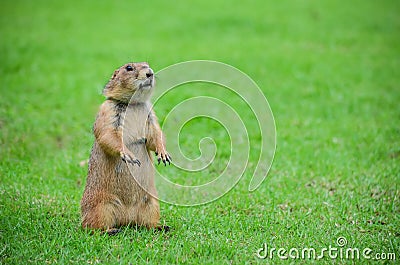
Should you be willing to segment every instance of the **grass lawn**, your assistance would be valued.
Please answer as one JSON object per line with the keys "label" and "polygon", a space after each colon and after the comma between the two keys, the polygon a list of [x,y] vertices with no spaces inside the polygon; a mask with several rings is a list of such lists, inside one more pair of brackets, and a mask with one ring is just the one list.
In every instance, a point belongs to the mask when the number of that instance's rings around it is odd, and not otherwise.
{"label": "grass lawn", "polygon": [[[368,248],[370,258],[389,257],[381,254],[394,253],[397,263],[400,258],[400,3],[391,0],[377,1],[232,1],[155,1],[135,3],[131,1],[15,1],[1,2],[0,18],[0,264],[139,264],[143,263],[160,264],[182,263],[195,264],[257,264],[301,262],[346,263],[376,263],[363,257],[361,251]],[[238,185],[221,199],[202,206],[182,207],[161,203],[162,222],[174,228],[168,233],[156,233],[146,230],[125,229],[118,235],[111,237],[98,233],[91,235],[81,230],[79,203],[85,184],[87,168],[79,164],[88,158],[93,141],[91,130],[98,107],[104,99],[100,92],[114,70],[128,61],[148,61],[156,72],[177,62],[196,59],[213,60],[232,65],[249,75],[259,86],[267,98],[274,114],[277,131],[277,147],[274,162],[267,178],[255,192],[247,191],[252,171],[247,170]],[[219,149],[214,164],[200,173],[193,183],[202,178],[209,180],[222,169],[220,162],[229,159],[230,145],[224,128],[212,121],[200,119],[183,127],[179,145],[187,156],[193,158],[199,155],[198,145],[200,138],[213,136]],[[255,253],[266,244],[268,248],[296,249],[315,248],[319,254],[323,248],[336,247],[338,237],[344,237],[348,243],[341,249],[356,248],[360,250],[360,259],[332,258],[327,254],[320,260],[297,259],[281,260],[275,251],[273,258],[259,259]],[[200,91],[194,88],[174,91],[158,105],[156,111],[161,122],[175,105]],[[252,150],[257,150],[260,138],[252,116],[246,108],[241,115],[248,130]],[[190,182],[193,178],[189,172],[171,166],[161,171],[173,174],[176,181]],[[220,98],[237,102],[236,95],[215,89]],[[251,152],[249,170],[257,158]],[[212,95],[214,91],[205,89],[207,95]]]}

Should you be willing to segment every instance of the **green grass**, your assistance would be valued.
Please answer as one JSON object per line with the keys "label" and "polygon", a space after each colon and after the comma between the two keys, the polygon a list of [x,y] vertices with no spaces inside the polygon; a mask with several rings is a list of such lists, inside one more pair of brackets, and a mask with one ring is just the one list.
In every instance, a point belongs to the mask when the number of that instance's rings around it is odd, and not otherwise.
{"label": "green grass", "polygon": [[[0,263],[8,264],[43,263],[110,264],[168,263],[211,264],[255,264],[278,263],[280,259],[260,260],[254,254],[264,243],[276,248],[321,248],[333,246],[340,235],[346,238],[348,247],[369,248],[378,253],[396,252],[396,260],[400,259],[400,106],[400,5],[395,1],[301,1],[202,1],[198,3],[157,1],[135,3],[131,1],[22,1],[2,2],[0,10],[0,181]],[[268,176],[259,189],[249,194],[247,190],[251,172],[247,171],[241,182],[223,198],[204,206],[182,207],[161,204],[162,221],[174,229],[166,234],[143,230],[126,229],[114,238],[99,234],[90,235],[80,229],[79,202],[83,191],[87,170],[78,163],[88,158],[93,140],[91,129],[97,109],[103,100],[100,92],[115,68],[129,61],[148,61],[156,71],[175,63],[194,59],[209,59],[223,62],[239,68],[256,81],[268,99],[274,114],[277,128],[277,148],[274,163]],[[209,121],[201,121],[184,127],[181,143],[188,155],[196,157],[198,140],[210,134],[209,125],[218,144],[219,158],[225,160],[230,151],[223,128]],[[160,103],[156,111],[161,121],[176,102],[191,95],[188,90]],[[190,175],[171,166],[162,172],[173,172],[177,179],[188,180]],[[248,122],[252,148],[257,148],[257,133],[253,133],[254,123]],[[365,263],[369,261],[342,259],[342,263]],[[207,179],[218,166],[201,173]],[[246,111],[242,118],[254,118]],[[327,257],[322,262],[331,263],[331,259]]]}

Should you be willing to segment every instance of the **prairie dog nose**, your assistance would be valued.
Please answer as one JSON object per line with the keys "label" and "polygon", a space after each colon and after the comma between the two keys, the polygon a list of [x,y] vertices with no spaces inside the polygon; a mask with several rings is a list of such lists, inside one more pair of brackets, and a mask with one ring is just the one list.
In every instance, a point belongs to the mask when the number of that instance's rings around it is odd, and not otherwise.
{"label": "prairie dog nose", "polygon": [[154,74],[153,70],[150,68],[148,68],[148,70],[146,74],[146,77],[149,78],[153,76]]}

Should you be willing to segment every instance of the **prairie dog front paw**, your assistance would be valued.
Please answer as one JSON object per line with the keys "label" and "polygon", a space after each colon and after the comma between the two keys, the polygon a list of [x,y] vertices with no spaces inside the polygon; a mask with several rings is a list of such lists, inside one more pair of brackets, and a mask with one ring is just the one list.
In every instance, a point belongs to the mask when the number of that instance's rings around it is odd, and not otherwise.
{"label": "prairie dog front paw", "polygon": [[158,164],[160,164],[161,160],[163,162],[166,167],[166,165],[167,161],[170,166],[172,159],[171,157],[165,149],[162,149],[162,151],[158,151],[158,149],[155,153],[157,157]]}
{"label": "prairie dog front paw", "polygon": [[132,152],[128,151],[130,150],[124,150],[126,151],[121,151],[120,154],[121,159],[126,163],[131,163],[132,165],[136,164],[140,167],[141,164],[139,160],[135,158],[135,157]]}

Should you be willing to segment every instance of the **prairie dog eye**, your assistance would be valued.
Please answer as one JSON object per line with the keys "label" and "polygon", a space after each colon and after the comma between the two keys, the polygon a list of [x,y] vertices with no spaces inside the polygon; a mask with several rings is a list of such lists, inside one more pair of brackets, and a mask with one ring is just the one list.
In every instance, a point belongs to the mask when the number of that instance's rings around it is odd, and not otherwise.
{"label": "prairie dog eye", "polygon": [[132,66],[128,65],[127,67],[126,65],[126,70],[129,71],[133,71],[134,70]]}

